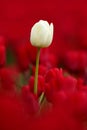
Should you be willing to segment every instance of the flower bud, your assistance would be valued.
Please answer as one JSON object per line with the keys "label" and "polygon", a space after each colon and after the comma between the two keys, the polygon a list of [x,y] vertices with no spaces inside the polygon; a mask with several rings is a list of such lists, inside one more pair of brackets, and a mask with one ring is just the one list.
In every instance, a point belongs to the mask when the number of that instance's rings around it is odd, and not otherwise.
{"label": "flower bud", "polygon": [[32,45],[38,47],[46,47],[50,46],[51,42],[52,44],[53,36],[53,24],[52,22],[49,26],[49,23],[46,21],[40,20],[39,22],[35,23],[31,30],[30,36],[30,40]]}

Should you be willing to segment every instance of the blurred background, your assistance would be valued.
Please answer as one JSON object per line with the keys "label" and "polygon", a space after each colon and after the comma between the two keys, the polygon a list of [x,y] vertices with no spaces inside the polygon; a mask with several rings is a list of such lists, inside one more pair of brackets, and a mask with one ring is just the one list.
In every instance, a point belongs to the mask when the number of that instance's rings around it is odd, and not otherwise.
{"label": "blurred background", "polygon": [[41,19],[49,21],[54,23],[55,29],[54,42],[55,40],[56,44],[63,43],[63,42],[71,45],[72,43],[72,46],[76,46],[76,44],[78,44],[84,47],[87,47],[87,4],[86,0],[60,0],[43,0],[45,1],[37,0],[1,0],[0,3],[0,35],[2,35],[10,39],[21,40],[29,40],[29,36],[30,30],[33,24],[39,20]]}
{"label": "blurred background", "polygon": [[[2,0],[4,1],[0,1],[0,35],[2,36],[9,41],[10,41],[15,44],[24,43],[29,43],[30,36],[30,32],[31,28],[35,22],[37,22],[42,19],[42,20],[46,20],[50,23],[53,22],[54,26],[54,35],[53,44],[51,45],[51,49],[54,54],[55,52],[55,54],[57,58],[57,65],[60,66],[68,68],[72,71],[77,71],[78,69],[79,68],[79,70],[86,70],[87,64],[87,1],[85,0],[59,0],[43,0],[45,1],[37,0],[13,0],[15,1],[9,0]],[[79,66],[81,63],[80,68]],[[33,57],[31,53],[31,56]]]}

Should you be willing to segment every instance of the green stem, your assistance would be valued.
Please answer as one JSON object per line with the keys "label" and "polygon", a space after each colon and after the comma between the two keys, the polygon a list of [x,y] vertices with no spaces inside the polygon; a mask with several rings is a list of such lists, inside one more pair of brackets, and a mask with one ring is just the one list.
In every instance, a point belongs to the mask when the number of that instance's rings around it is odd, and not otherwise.
{"label": "green stem", "polygon": [[34,86],[34,93],[37,94],[38,88],[37,89],[38,83],[38,74],[39,62],[40,52],[40,48],[38,48],[36,59],[36,66],[35,73]]}

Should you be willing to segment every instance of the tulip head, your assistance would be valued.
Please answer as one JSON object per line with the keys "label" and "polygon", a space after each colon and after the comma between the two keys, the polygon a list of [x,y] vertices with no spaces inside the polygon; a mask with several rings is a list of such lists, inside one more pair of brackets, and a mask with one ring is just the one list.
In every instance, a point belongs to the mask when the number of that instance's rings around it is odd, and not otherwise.
{"label": "tulip head", "polygon": [[51,46],[49,45],[52,43],[53,37],[53,24],[52,22],[49,26],[49,23],[47,21],[41,20],[40,21],[34,24],[31,30],[30,36],[30,40],[32,45],[40,48],[45,47]]}

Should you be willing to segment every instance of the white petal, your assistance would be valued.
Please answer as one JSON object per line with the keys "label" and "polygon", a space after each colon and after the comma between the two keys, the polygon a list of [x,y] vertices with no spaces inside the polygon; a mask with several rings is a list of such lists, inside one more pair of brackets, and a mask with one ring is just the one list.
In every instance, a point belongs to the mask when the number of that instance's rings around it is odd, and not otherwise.
{"label": "white petal", "polygon": [[54,27],[52,22],[50,25],[50,31],[52,36],[52,40],[53,39]]}

